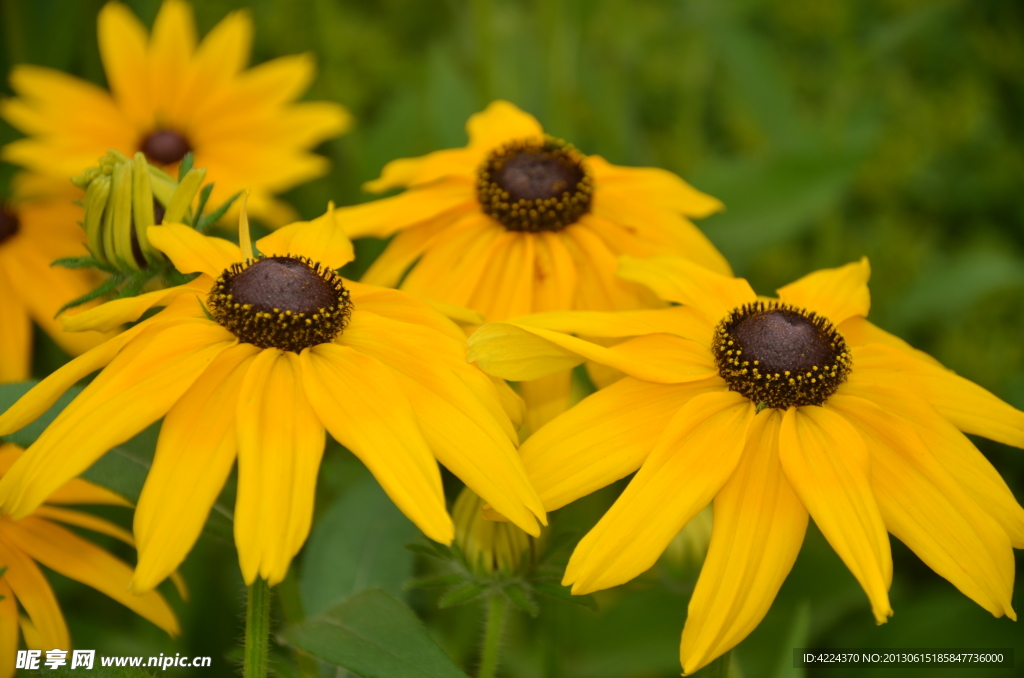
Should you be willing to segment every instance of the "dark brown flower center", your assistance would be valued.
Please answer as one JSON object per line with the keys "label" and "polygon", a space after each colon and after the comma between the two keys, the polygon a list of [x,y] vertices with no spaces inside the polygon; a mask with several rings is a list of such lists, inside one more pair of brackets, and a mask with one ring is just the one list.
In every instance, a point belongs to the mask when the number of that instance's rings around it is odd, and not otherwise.
{"label": "dark brown flower center", "polygon": [[352,303],[339,275],[329,269],[304,257],[276,256],[233,265],[218,278],[207,298],[210,313],[217,322],[231,331],[242,341],[264,348],[274,347],[298,353],[306,348],[332,341],[343,331],[351,315]]}
{"label": "dark brown flower center", "polygon": [[140,149],[148,159],[152,162],[164,165],[169,165],[181,161],[188,152],[192,150],[188,141],[181,133],[171,130],[158,130],[149,134],[140,145]]}
{"label": "dark brown flower center", "polygon": [[720,374],[732,390],[745,396],[760,407],[787,409],[793,406],[822,405],[846,379],[852,364],[850,353],[842,336],[828,320],[808,311],[776,302],[756,302],[736,309],[718,324],[713,342],[713,351]]}
{"label": "dark brown flower center", "polygon": [[478,172],[478,198],[484,212],[501,222],[508,230],[534,232],[560,230],[573,223],[589,210],[594,185],[583,156],[570,145],[550,137],[539,140],[522,140],[511,142],[491,152]]}
{"label": "dark brown flower center", "polygon": [[16,213],[8,209],[6,206],[0,205],[0,243],[2,243],[15,235],[19,230],[20,226],[20,222]]}

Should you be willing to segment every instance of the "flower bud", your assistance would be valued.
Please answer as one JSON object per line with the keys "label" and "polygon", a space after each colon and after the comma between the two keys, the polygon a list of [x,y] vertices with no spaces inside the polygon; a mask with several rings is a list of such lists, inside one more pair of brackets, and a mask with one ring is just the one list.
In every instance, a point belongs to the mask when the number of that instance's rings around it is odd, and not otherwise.
{"label": "flower bud", "polygon": [[499,573],[510,575],[521,574],[535,563],[540,549],[539,541],[544,537],[534,538],[511,523],[491,521],[484,518],[482,510],[484,501],[468,488],[464,488],[456,500],[452,513],[455,529],[455,543],[461,550],[469,567],[477,576],[486,577]]}
{"label": "flower bud", "polygon": [[150,245],[147,235],[147,227],[160,223],[174,223],[191,220],[190,206],[205,179],[206,169],[190,169],[179,183],[164,171],[148,163],[143,153],[137,152],[132,160],[114,149],[98,160],[98,165],[87,169],[71,181],[87,192],[84,203],[85,215],[83,225],[91,254],[97,261],[123,269],[141,270],[162,259],[162,254]]}

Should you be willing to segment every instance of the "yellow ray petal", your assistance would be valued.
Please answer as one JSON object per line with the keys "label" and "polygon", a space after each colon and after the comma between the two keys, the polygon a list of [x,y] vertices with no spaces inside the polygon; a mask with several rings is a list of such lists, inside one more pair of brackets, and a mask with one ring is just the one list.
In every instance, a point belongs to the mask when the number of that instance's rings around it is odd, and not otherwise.
{"label": "yellow ray petal", "polygon": [[519,428],[523,425],[525,418],[525,404],[522,399],[509,385],[505,380],[493,376],[487,375],[494,386],[498,397],[498,401],[515,428]]}
{"label": "yellow ray petal", "polygon": [[173,612],[160,594],[153,592],[143,595],[135,595],[127,591],[132,572],[129,566],[101,548],[66,529],[49,521],[33,516],[5,525],[4,535],[14,546],[45,566],[63,575],[96,589],[147,619],[172,635],[180,635],[180,628]]}
{"label": "yellow ray petal", "polygon": [[782,302],[812,311],[826,318],[836,326],[852,316],[866,316],[870,308],[870,296],[867,284],[870,274],[870,267],[867,257],[860,260],[837,268],[818,270],[777,290],[779,298]]}
{"label": "yellow ray petal", "polygon": [[1014,557],[1009,538],[993,518],[975,504],[926,447],[917,431],[906,421],[861,398],[836,394],[829,399],[829,407],[842,414],[858,431],[866,443],[871,460],[871,484],[887,529],[910,548],[931,568],[951,582],[962,592],[997,617],[1005,614],[1015,618],[1010,601],[1013,590]]}
{"label": "yellow ray petal", "polygon": [[67,627],[58,603],[50,586],[44,575],[32,559],[8,540],[13,522],[5,521],[0,530],[0,559],[7,567],[2,579],[10,587],[22,610],[28,615],[39,634],[41,643],[45,649],[70,648],[70,639]]}
{"label": "yellow ray petal", "polygon": [[[443,350],[422,333],[405,341],[395,335],[383,342],[380,337],[393,334],[389,332],[373,332],[374,327],[356,327],[354,333],[346,329],[345,344],[378,360],[394,370],[403,391],[412,407],[426,442],[437,459],[493,507],[528,533],[539,535],[538,519],[545,521],[544,509],[529,482],[513,441],[509,437],[509,421],[501,422],[482,404],[480,395],[459,378],[454,368],[462,368],[460,364],[445,367],[439,354]],[[377,328],[388,328],[387,323],[378,323]],[[489,389],[491,383],[485,379],[481,383]]]}
{"label": "yellow ray petal", "polygon": [[236,446],[235,404],[239,398],[243,378],[259,349],[251,344],[239,344],[222,351],[169,411],[162,425],[155,455],[134,516],[134,531],[138,541],[139,560],[132,582],[132,589],[137,592],[150,590],[173,572],[185,558],[200,533],[235,460]]}
{"label": "yellow ray petal", "polygon": [[[464,305],[478,310],[489,320],[502,320],[528,314],[533,310],[533,286],[535,275],[535,254],[534,237],[527,233],[506,233],[496,242],[500,243],[480,275],[478,283],[472,295]],[[452,303],[459,303],[450,297]]]}
{"label": "yellow ray petal", "polygon": [[19,615],[16,601],[12,590],[6,582],[0,579],[0,628],[0,678],[13,678],[15,674],[15,668],[19,637]]}
{"label": "yellow ray petal", "polygon": [[621,257],[618,273],[620,277],[645,285],[655,292],[662,299],[692,306],[703,312],[709,321],[716,324],[734,309],[757,299],[747,280],[720,275],[682,258],[659,257],[641,260],[630,257]]}
{"label": "yellow ray petal", "polygon": [[488,105],[484,111],[471,115],[467,122],[466,129],[471,147],[488,150],[514,139],[522,139],[543,135],[543,130],[536,118],[520,109],[510,102],[502,100],[495,100]]}
{"label": "yellow ray petal", "polygon": [[150,94],[155,110],[163,112],[170,110],[178,97],[185,79],[187,67],[196,43],[195,28],[190,5],[180,0],[165,0],[161,6],[154,21],[149,51],[149,81],[151,89]]}
{"label": "yellow ray petal", "polygon": [[396,287],[409,269],[437,239],[444,238],[450,228],[472,211],[472,207],[448,211],[433,219],[417,223],[406,229],[397,233],[389,243],[384,251],[371,265],[361,279],[364,283],[388,287]]}
{"label": "yellow ray petal", "polygon": [[325,214],[309,222],[299,222],[280,229],[256,242],[258,250],[266,256],[291,254],[305,256],[332,269],[340,268],[354,259],[354,251],[351,242],[338,224],[332,202]]}
{"label": "yellow ray petal", "polygon": [[786,479],[779,461],[778,437],[782,416],[778,410],[769,409],[756,417],[750,428],[746,448],[734,474],[714,499],[714,519],[710,546],[690,603],[680,651],[684,674],[691,674],[736,645],[755,629],[767,612],[800,551],[807,525],[808,514]]}
{"label": "yellow ray petal", "polygon": [[590,396],[532,435],[522,445],[520,451],[525,467],[546,509],[552,511],[628,475],[640,467],[669,423],[679,410],[698,395],[725,390],[725,384],[719,379],[679,384],[653,384],[630,377],[625,378]]}
{"label": "yellow ray petal", "polygon": [[0,296],[4,300],[0,307],[0,383],[17,382],[29,379],[31,372],[31,324],[25,308],[15,295],[3,271],[0,271]]}
{"label": "yellow ray petal", "polygon": [[919,360],[901,351],[882,344],[873,344],[853,349],[854,372],[861,383],[897,384],[919,394],[960,430],[1024,449],[1024,414],[983,388],[943,367]]}
{"label": "yellow ray petal", "polygon": [[432,185],[427,189],[413,190],[391,197],[355,206],[338,208],[336,214],[337,220],[350,238],[373,236],[383,238],[403,229],[437,217],[443,213],[455,211],[471,202],[476,203],[473,182],[463,179],[450,179]]}
{"label": "yellow ray petal", "polygon": [[624,583],[651,567],[670,542],[688,521],[709,503],[732,474],[744,447],[749,426],[754,417],[754,407],[747,399],[729,390],[698,395],[679,410],[662,434],[654,448],[622,495],[575,549],[567,568],[562,584],[572,584],[573,594],[583,594]]}
{"label": "yellow ray petal", "polygon": [[[182,285],[126,298],[113,300],[96,307],[71,315],[62,315],[60,318],[66,330],[71,331],[93,330],[103,332],[114,330],[126,323],[136,321],[149,309],[160,306],[168,306],[181,295],[197,296],[204,300],[212,285],[213,281],[208,276],[202,276]],[[195,317],[204,317],[200,305],[189,306]]]}
{"label": "yellow ray petal", "polygon": [[167,327],[152,327],[127,346],[93,382],[65,408],[0,481],[0,494],[4,501],[4,511],[19,518],[28,514],[56,489],[85,470],[106,451],[130,438],[154,421],[162,417],[217,355],[237,339],[217,324],[206,321],[190,321]]}
{"label": "yellow ray petal", "polygon": [[360,458],[395,504],[429,537],[443,543],[450,543],[454,536],[452,522],[446,510],[440,472],[420,429],[412,408],[402,391],[395,374],[380,362],[351,348],[337,345],[321,345],[300,354],[306,394],[316,414],[332,436]]}
{"label": "yellow ray petal", "polygon": [[190,273],[201,272],[215,279],[233,264],[242,260],[241,251],[237,245],[225,239],[206,236],[183,224],[165,224],[148,227],[147,235],[152,245],[164,253],[181,273]]}
{"label": "yellow ray petal", "polygon": [[908,353],[919,359],[932,364],[941,366],[940,362],[928,354],[912,347],[909,343],[875,325],[862,316],[852,316],[837,326],[849,347],[858,346],[874,343],[881,343]]}
{"label": "yellow ray petal", "polygon": [[1008,534],[1015,548],[1024,548],[1024,511],[1003,479],[992,465],[967,437],[917,394],[895,386],[860,382],[856,369],[848,382],[835,395],[853,395],[870,401],[909,422],[921,437],[926,447],[975,502],[993,516]]}
{"label": "yellow ray petal", "polygon": [[627,337],[657,333],[674,334],[699,343],[710,350],[714,327],[701,313],[688,306],[676,306],[671,308],[613,312],[579,311],[539,313],[514,319],[517,325],[527,325],[560,332],[590,337]]}
{"label": "yellow ray petal", "polygon": [[569,250],[558,233],[543,232],[534,235],[535,249],[535,262],[533,291],[534,297],[530,310],[535,312],[554,311],[561,311],[572,308],[578,286],[578,276],[575,263]]}
{"label": "yellow ray petal", "polygon": [[131,507],[131,502],[108,489],[80,478],[73,478],[45,499],[48,504],[56,504],[85,505],[92,504]]}
{"label": "yellow ray petal", "polygon": [[446,178],[473,179],[477,168],[483,160],[485,151],[476,149],[461,148],[437,151],[420,157],[395,159],[386,164],[382,171],[380,178],[364,183],[362,189],[372,193],[379,193],[393,188],[418,186]]}
{"label": "yellow ray petal", "polygon": [[490,323],[479,328],[469,339],[469,359],[477,363],[490,374],[515,381],[532,380],[569,369],[587,359],[622,371],[638,378],[659,383],[676,383],[706,379],[717,372],[710,352],[698,343],[669,334],[650,334],[634,338],[608,348],[568,335],[540,328],[510,323]]}
{"label": "yellow ray petal", "polygon": [[325,431],[311,407],[302,383],[300,359],[295,353],[266,349],[257,354],[244,374],[237,411],[238,467],[238,493],[234,518],[235,536],[243,577],[248,585],[259,575],[272,586],[284,579],[291,560],[305,541],[311,526],[317,475],[325,443]]}
{"label": "yellow ray petal", "polygon": [[576,263],[578,277],[577,292],[574,307],[583,310],[607,311],[612,310],[628,310],[658,306],[658,300],[654,293],[645,287],[626,280],[616,275],[618,256],[594,230],[586,227],[586,215],[580,221],[561,231],[562,240]]}
{"label": "yellow ray petal", "polygon": [[787,478],[823,534],[860,583],[869,597],[876,622],[884,623],[892,613],[887,594],[892,578],[892,562],[887,532],[869,483],[869,458],[864,442],[853,426],[837,413],[827,408],[811,406],[789,409],[785,413],[780,433],[780,459]]}
{"label": "yellow ray petal", "polygon": [[594,174],[596,184],[601,191],[608,189],[627,194],[637,201],[676,211],[687,216],[700,218],[725,209],[724,205],[717,199],[696,189],[675,174],[664,169],[643,167],[628,167],[612,165],[600,156],[589,156],[587,160]]}
{"label": "yellow ray petal", "polygon": [[461,344],[465,342],[465,333],[457,325],[442,314],[430,303],[404,292],[345,280],[345,286],[349,289],[354,307],[354,316],[361,311],[366,311],[376,315],[418,326],[423,326],[446,335]]}
{"label": "yellow ray petal", "polygon": [[526,407],[525,429],[522,433],[524,437],[538,430],[544,425],[570,408],[573,376],[573,371],[565,371],[534,380],[519,382],[519,391]]}
{"label": "yellow ray petal", "polygon": [[239,73],[248,64],[253,32],[252,19],[249,10],[239,10],[230,13],[206,34],[196,50],[193,61],[196,69],[207,73],[212,76],[219,76],[226,79]]}

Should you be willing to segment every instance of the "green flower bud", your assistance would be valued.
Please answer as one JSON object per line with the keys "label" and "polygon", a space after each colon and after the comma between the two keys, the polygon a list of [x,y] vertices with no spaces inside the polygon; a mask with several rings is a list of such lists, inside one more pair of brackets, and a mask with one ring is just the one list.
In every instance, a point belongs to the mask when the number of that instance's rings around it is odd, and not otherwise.
{"label": "green flower bud", "polygon": [[544,537],[534,538],[511,523],[486,520],[482,512],[483,500],[468,488],[464,488],[455,502],[452,513],[455,529],[455,543],[461,550],[470,568],[477,576],[488,577],[496,573],[511,575],[521,574],[535,563],[540,549],[540,542]]}
{"label": "green flower bud", "polygon": [[87,169],[72,181],[87,192],[84,203],[85,215],[83,225],[91,254],[97,261],[125,270],[142,270],[164,259],[162,254],[148,243],[147,227],[162,223],[190,222],[192,217],[190,206],[205,179],[206,169],[192,169],[178,182],[161,169],[148,163],[141,151],[131,159],[117,151],[111,150],[99,160],[98,165]]}

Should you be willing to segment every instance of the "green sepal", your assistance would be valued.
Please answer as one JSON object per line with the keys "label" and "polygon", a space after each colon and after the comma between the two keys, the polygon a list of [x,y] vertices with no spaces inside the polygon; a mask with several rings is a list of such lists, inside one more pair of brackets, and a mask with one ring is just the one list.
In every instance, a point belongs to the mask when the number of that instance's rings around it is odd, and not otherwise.
{"label": "green sepal", "polygon": [[465,604],[481,596],[488,588],[487,586],[473,582],[468,582],[460,586],[452,589],[442,595],[438,603],[439,608],[447,608]]}

